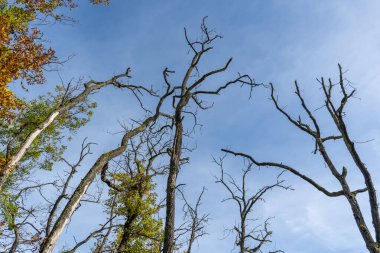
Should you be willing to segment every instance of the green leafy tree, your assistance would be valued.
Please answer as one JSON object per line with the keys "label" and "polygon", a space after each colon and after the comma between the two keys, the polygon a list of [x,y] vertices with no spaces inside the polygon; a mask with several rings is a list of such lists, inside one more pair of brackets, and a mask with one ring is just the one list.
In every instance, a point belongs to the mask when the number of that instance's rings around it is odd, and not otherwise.
{"label": "green leafy tree", "polygon": [[[92,110],[97,104],[86,101],[77,106],[72,110],[62,114],[39,135],[28,149],[20,161],[17,166],[13,167],[0,193],[0,232],[6,226],[11,230],[18,213],[19,205],[23,205],[17,201],[17,195],[13,194],[12,190],[23,178],[29,174],[32,168],[51,170],[54,163],[58,161],[67,147],[65,145],[77,131],[81,127],[89,121],[92,114]],[[23,143],[26,137],[39,126],[52,111],[54,111],[65,98],[66,94],[65,89],[61,86],[57,86],[55,95],[50,93],[27,102],[23,101],[23,108],[11,124],[3,125],[0,129],[0,145],[2,148],[0,152],[0,162],[2,169],[7,164],[10,157]]]}
{"label": "green leafy tree", "polygon": [[113,189],[110,192],[111,200],[115,195],[116,199],[115,214],[123,219],[123,224],[116,231],[116,241],[114,242],[117,252],[130,253],[153,253],[159,253],[162,240],[162,221],[155,217],[161,207],[157,203],[157,196],[155,192],[155,184],[150,176],[146,173],[147,171],[144,165],[136,160],[137,169],[134,173],[123,172],[115,173],[110,175],[120,191]]}

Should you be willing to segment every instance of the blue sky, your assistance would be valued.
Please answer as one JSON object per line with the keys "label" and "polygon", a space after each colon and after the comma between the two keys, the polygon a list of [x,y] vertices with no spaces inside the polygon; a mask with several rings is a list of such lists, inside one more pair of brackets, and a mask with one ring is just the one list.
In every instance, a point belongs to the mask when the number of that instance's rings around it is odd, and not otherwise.
{"label": "blue sky", "polygon": [[[323,103],[315,78],[323,76],[338,79],[338,62],[348,71],[346,75],[358,90],[358,99],[354,99],[348,107],[349,114],[347,118],[354,139],[358,141],[375,140],[360,146],[360,152],[369,167],[373,172],[375,181],[380,183],[380,174],[376,170],[380,149],[379,84],[380,78],[380,3],[375,1],[304,0],[282,1],[225,0],[161,1],[132,1],[112,0],[108,7],[92,6],[82,0],[79,7],[70,14],[79,21],[75,26],[54,25],[44,30],[46,37],[62,58],[75,54],[74,58],[64,65],[60,73],[65,81],[81,77],[101,80],[123,71],[128,67],[132,68],[133,81],[158,87],[163,84],[161,72],[166,67],[177,71],[174,78],[180,78],[190,59],[183,34],[183,27],[187,27],[191,37],[199,35],[199,27],[202,17],[208,16],[207,24],[225,37],[218,41],[203,66],[205,70],[222,66],[228,57],[234,57],[231,69],[217,80],[222,81],[236,77],[237,72],[249,74],[258,82],[274,82],[282,105],[287,105],[287,109],[297,115],[299,104],[293,93],[293,80],[298,80],[312,108],[318,108]],[[202,186],[208,187],[202,209],[212,214],[208,229],[209,235],[201,239],[195,252],[236,252],[233,246],[233,235],[222,240],[224,229],[234,224],[237,218],[237,209],[230,203],[220,203],[226,194],[223,188],[215,183],[214,175],[218,175],[218,168],[212,161],[212,156],[221,156],[220,148],[227,147],[254,155],[259,160],[283,161],[303,170],[330,189],[338,188],[319,157],[311,154],[314,145],[309,138],[298,131],[276,112],[268,98],[268,90],[258,89],[253,91],[253,96],[249,101],[248,90],[233,88],[220,96],[208,98],[216,104],[211,110],[199,113],[199,121],[203,126],[188,143],[199,147],[191,155],[191,163],[183,168],[179,177],[179,183],[186,183],[188,194],[193,197],[201,191]],[[296,189],[292,192],[274,191],[269,194],[266,202],[259,205],[254,214],[256,218],[276,217],[272,222],[274,247],[293,253],[336,252],[352,253],[365,252],[365,247],[356,228],[346,202],[342,199],[329,199],[306,184],[290,175],[285,175],[286,181]],[[94,154],[82,168],[84,174],[98,154],[117,145],[119,136],[110,134],[121,129],[118,123],[140,115],[137,105],[127,94],[113,89],[106,89],[93,97],[99,103],[92,122],[78,133],[73,143],[77,147],[84,137],[100,144],[94,149]],[[99,223],[102,212],[81,208],[74,216],[72,222],[59,243],[59,247],[70,244],[73,235],[80,237],[86,229]],[[263,169],[254,172],[251,189],[255,190],[265,183],[275,179],[276,171]],[[337,163],[352,165],[340,144],[329,147]],[[60,81],[53,72],[47,86],[33,87],[27,96],[31,97],[44,92]],[[230,158],[228,170],[232,175],[239,176],[241,165],[238,160]],[[361,185],[362,180],[353,173],[348,175],[353,184]],[[330,123],[321,112],[320,116],[324,126]],[[68,151],[67,156],[76,155],[76,147]],[[366,211],[364,196],[361,200]]]}

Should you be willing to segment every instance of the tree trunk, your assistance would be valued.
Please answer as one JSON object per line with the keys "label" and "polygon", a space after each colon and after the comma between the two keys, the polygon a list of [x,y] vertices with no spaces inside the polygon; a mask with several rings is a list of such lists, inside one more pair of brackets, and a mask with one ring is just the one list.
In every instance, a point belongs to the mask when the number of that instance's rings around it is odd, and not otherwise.
{"label": "tree trunk", "polygon": [[32,144],[35,139],[48,127],[54,122],[59,115],[64,113],[70,110],[79,104],[85,101],[90,94],[94,91],[102,88],[111,84],[115,85],[115,81],[119,78],[128,77],[128,71],[124,74],[120,74],[106,81],[102,82],[96,82],[92,80],[84,84],[85,88],[83,92],[72,98],[62,105],[57,108],[50,114],[46,118],[35,130],[30,133],[15,154],[11,155],[10,159],[3,169],[1,167],[0,174],[0,192],[1,192],[7,180],[12,172],[23,157]]}
{"label": "tree trunk", "polygon": [[239,239],[240,253],[245,253],[245,242],[246,232],[245,221],[242,221],[241,228],[241,234]]}
{"label": "tree trunk", "polygon": [[9,163],[6,166],[2,171],[0,175],[0,191],[3,189],[4,185],[12,171],[17,165],[17,164],[22,158],[33,142],[41,133],[43,131],[58,117],[59,113],[58,109],[51,114],[50,114],[45,121],[40,124],[38,128],[29,134],[25,141],[21,146],[19,150],[15,155],[11,156]]}
{"label": "tree trunk", "polygon": [[135,214],[132,215],[132,216],[128,218],[124,225],[123,230],[123,234],[122,239],[120,243],[118,248],[117,253],[122,253],[127,252],[128,247],[128,243],[131,235],[129,231],[128,231],[132,224],[135,219],[136,219],[137,215]]}
{"label": "tree trunk", "polygon": [[146,129],[150,123],[156,120],[159,114],[157,114],[148,118],[139,126],[127,132],[123,137],[120,147],[105,153],[101,155],[86,175],[81,181],[75,190],[67,204],[55,223],[49,235],[45,238],[44,242],[41,246],[40,253],[51,253],[53,250],[64,228],[70,219],[79,203],[85,194],[88,188],[96,177],[96,175],[100,173],[110,160],[122,154],[126,150],[128,142],[132,137],[140,133]]}
{"label": "tree trunk", "polygon": [[45,239],[40,249],[40,253],[49,253],[53,252],[53,250],[63,230],[69,221],[78,205],[81,200],[85,194],[88,188],[95,178],[98,173],[100,173],[101,169],[106,165],[107,161],[103,155],[95,164],[82,180],[74,192],[61,214],[58,218],[53,227],[49,235]]}
{"label": "tree trunk", "polygon": [[164,236],[164,240],[163,253],[173,253],[175,244],[174,240],[175,220],[175,199],[176,183],[177,177],[180,167],[180,162],[182,149],[183,131],[182,117],[181,112],[182,108],[176,112],[176,130],[174,138],[173,151],[170,162],[170,168],[167,184],[166,209],[166,215]]}
{"label": "tree trunk", "polygon": [[193,242],[194,244],[195,238],[196,228],[194,223],[193,223],[190,237],[189,242],[188,248],[186,253],[191,253]]}

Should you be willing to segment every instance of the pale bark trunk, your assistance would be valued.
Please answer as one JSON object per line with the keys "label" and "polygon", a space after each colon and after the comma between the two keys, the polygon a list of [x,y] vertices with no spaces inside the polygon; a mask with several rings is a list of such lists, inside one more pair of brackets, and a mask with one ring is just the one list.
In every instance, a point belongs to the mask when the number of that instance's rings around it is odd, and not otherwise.
{"label": "pale bark trunk", "polygon": [[0,177],[0,190],[2,189],[5,183],[12,171],[16,166],[19,161],[20,161],[32,144],[33,142],[41,133],[43,131],[58,117],[59,113],[59,111],[54,111],[54,112],[50,114],[46,120],[35,130],[30,134],[22,145],[18,152],[15,155],[11,156],[10,160],[7,166]]}
{"label": "pale bark trunk", "polygon": [[16,155],[12,157],[10,162],[9,165],[11,167],[15,166],[21,159],[31,145],[34,140],[39,136],[41,132],[47,128],[57,117],[59,115],[59,111],[55,111],[42,123],[40,127],[30,134],[21,147],[19,151]]}
{"label": "pale bark trunk", "polygon": [[81,200],[85,194],[88,188],[91,184],[95,178],[102,170],[110,160],[122,154],[126,150],[128,142],[132,137],[140,133],[146,129],[150,123],[157,119],[158,114],[148,118],[138,127],[126,133],[123,137],[120,147],[103,154],[99,158],[79,184],[72,195],[61,214],[58,218],[53,227],[49,235],[45,238],[44,242],[41,246],[40,253],[51,253],[53,250],[63,230],[72,216],[78,205]]}
{"label": "pale bark trunk", "polygon": [[21,144],[21,148],[15,152],[15,154],[11,155],[10,160],[5,167],[0,170],[0,193],[12,172],[23,157],[32,144],[35,139],[48,127],[56,120],[58,116],[66,111],[70,110],[82,102],[84,102],[89,95],[94,91],[111,84],[117,85],[114,82],[119,78],[128,76],[128,71],[127,73],[118,75],[113,77],[113,78],[103,82],[96,82],[92,80],[84,84],[85,90],[78,95],[72,98],[48,115],[46,119],[33,131],[28,135],[25,141]]}
{"label": "pale bark trunk", "polygon": [[241,224],[241,232],[239,245],[240,247],[240,253],[245,253],[245,242],[246,232],[245,221],[243,220]]}

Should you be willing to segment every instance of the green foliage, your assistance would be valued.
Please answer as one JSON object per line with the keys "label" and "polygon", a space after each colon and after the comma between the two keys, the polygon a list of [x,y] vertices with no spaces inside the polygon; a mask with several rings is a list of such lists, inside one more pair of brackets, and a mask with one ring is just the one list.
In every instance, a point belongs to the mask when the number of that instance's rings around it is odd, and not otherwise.
{"label": "green foliage", "polygon": [[[146,169],[137,160],[138,170],[132,174],[124,172],[111,174],[113,179],[118,185],[120,189],[124,189],[121,193],[113,190],[110,191],[110,200],[116,195],[116,205],[114,208],[114,213],[123,218],[124,222],[124,226],[117,229],[117,238],[115,243],[116,247],[121,243],[123,237],[125,237],[126,253],[146,253],[159,252],[161,242],[163,233],[162,228],[162,220],[155,217],[157,214],[160,208],[157,204],[157,194],[154,192],[155,184],[150,176],[146,174]],[[111,201],[107,203],[110,205]]]}
{"label": "green foliage", "polygon": [[[97,104],[85,102],[79,105],[72,110],[59,115],[57,119],[42,132],[32,144],[20,162],[20,166],[28,167],[39,166],[39,168],[50,170],[55,162],[59,160],[66,147],[63,140],[70,140],[70,138],[77,130],[88,122],[92,114],[92,110]],[[3,147],[8,147],[8,155],[12,154],[18,150],[28,135],[33,131],[55,110],[56,110],[62,101],[63,91],[63,87],[57,87],[58,96],[50,93],[27,102],[23,100],[22,112],[18,114],[13,123],[0,127],[0,145]],[[6,154],[0,152],[0,159],[5,158]]]}
{"label": "green foliage", "polygon": [[[18,205],[14,195],[11,193],[13,188],[23,180],[30,172],[32,168],[51,170],[54,163],[60,160],[66,148],[65,142],[70,141],[72,136],[76,133],[79,128],[83,126],[89,121],[92,114],[92,110],[97,104],[86,101],[72,110],[59,115],[59,117],[36,138],[8,179],[0,194],[0,231],[3,229],[1,225],[11,227],[13,218],[17,215],[18,209]],[[6,166],[8,158],[19,150],[28,135],[37,128],[46,118],[51,113],[59,106],[62,101],[64,95],[64,91],[63,87],[57,87],[57,95],[48,94],[29,101],[22,100],[22,113],[18,114],[11,124],[7,124],[0,127],[0,146],[2,151],[0,151],[0,168]]]}
{"label": "green foliage", "polygon": [[1,194],[0,197],[0,225],[0,235],[2,234],[3,226],[7,225],[10,230],[15,226],[15,218],[18,214],[18,210],[17,206],[14,201],[14,196],[6,194]]}

